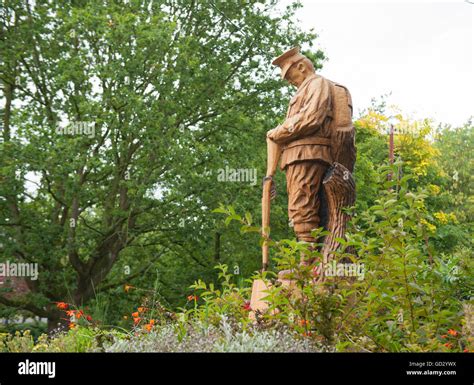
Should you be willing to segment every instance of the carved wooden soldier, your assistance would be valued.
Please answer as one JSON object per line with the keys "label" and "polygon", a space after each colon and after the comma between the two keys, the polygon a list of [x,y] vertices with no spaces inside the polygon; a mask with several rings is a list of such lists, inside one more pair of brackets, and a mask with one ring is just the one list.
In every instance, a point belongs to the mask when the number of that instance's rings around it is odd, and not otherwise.
{"label": "carved wooden soldier", "polygon": [[[273,63],[281,68],[281,76],[298,89],[292,98],[284,122],[267,133],[267,171],[263,182],[262,203],[262,235],[264,239],[262,246],[262,269],[267,270],[269,260],[270,204],[271,196],[275,197],[276,190],[273,179],[281,155],[280,168],[286,172],[288,199],[288,215],[299,242],[316,242],[311,232],[322,225],[331,233],[325,237],[321,252],[322,256],[321,273],[317,280],[323,282],[325,275],[324,265],[334,254],[339,245],[338,239],[343,238],[348,217],[343,208],[352,206],[355,200],[355,184],[352,175],[356,156],[354,128],[352,122],[352,101],[349,91],[343,86],[316,74],[312,62],[295,47],[275,59]],[[255,319],[255,312],[264,312],[269,306],[264,299],[267,295],[268,286],[263,279],[253,281],[250,318]],[[279,280],[285,286],[294,287],[294,283],[286,270],[278,272]],[[327,211],[327,223],[322,224],[320,216],[321,200],[323,190]],[[302,263],[315,263],[303,259]]]}
{"label": "carved wooden soldier", "polygon": [[[316,74],[312,62],[295,47],[275,59],[272,64],[281,67],[281,77],[297,88],[296,94],[292,97],[284,122],[267,133],[267,139],[276,142],[281,150],[280,168],[286,172],[288,199],[288,213],[291,224],[299,241],[316,242],[310,232],[320,226],[321,191],[324,181],[324,189],[328,197],[329,222],[326,227],[335,233],[327,239],[329,247],[333,249],[338,247],[333,238],[344,236],[345,226],[348,218],[342,211],[342,207],[353,205],[355,197],[355,187],[352,175],[355,159],[354,131],[352,123],[352,103],[350,94],[346,88],[323,77]],[[267,174],[267,179],[273,176]]]}

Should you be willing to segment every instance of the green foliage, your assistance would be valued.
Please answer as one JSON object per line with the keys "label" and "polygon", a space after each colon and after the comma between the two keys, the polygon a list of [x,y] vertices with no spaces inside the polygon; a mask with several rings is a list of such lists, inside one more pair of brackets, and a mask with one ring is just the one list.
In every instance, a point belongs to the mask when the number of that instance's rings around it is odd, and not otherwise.
{"label": "green foliage", "polygon": [[[290,240],[282,240],[274,243],[276,271],[289,270],[287,277],[292,282],[291,286],[283,285],[269,274],[261,278],[267,281],[269,310],[259,318],[262,325],[284,324],[304,336],[313,338],[327,346],[334,346],[339,350],[398,351],[446,351],[470,349],[468,336],[461,336],[463,303],[473,297],[473,281],[474,273],[472,261],[468,253],[460,253],[454,256],[438,253],[429,246],[430,227],[427,219],[430,215],[425,203],[427,193],[422,189],[414,190],[410,188],[411,175],[406,174],[400,179],[388,180],[386,176],[396,174],[401,165],[397,163],[392,167],[383,167],[376,171],[379,178],[379,197],[373,206],[357,214],[352,221],[346,240],[340,239],[344,247],[334,255],[334,263],[357,263],[364,268],[363,279],[328,277],[321,283],[317,279],[322,272],[307,264],[301,264],[301,260],[314,260],[317,265],[322,263],[322,256],[318,250],[309,250],[306,244]],[[457,332],[456,344],[447,345],[446,339],[441,337],[450,329]],[[225,212],[228,218],[239,220],[238,215],[229,208]],[[320,229],[313,236],[325,235]]]}
{"label": "green foliage", "polygon": [[[440,331],[450,328],[460,330],[462,300],[468,299],[472,295],[472,291],[458,295],[472,279],[474,273],[467,257],[457,261],[455,277],[449,277],[450,272],[446,270],[447,257],[428,247],[429,229],[427,219],[429,215],[425,204],[426,192],[422,190],[414,191],[408,188],[410,176],[406,174],[400,181],[384,182],[380,200],[367,211],[358,215],[353,223],[357,232],[352,231],[348,236],[348,244],[354,247],[366,266],[366,280],[361,285],[360,308],[355,311],[355,320],[365,320],[361,327],[365,336],[369,337],[378,350],[389,351],[441,350]],[[380,174],[385,178],[389,170]]]}
{"label": "green foliage", "polygon": [[228,266],[222,264],[215,267],[219,270],[218,278],[219,280],[219,288],[212,283],[207,284],[201,280],[190,286],[199,298],[202,303],[198,304],[198,300],[194,300],[194,307],[191,309],[184,309],[179,315],[181,321],[190,320],[198,320],[205,325],[211,325],[218,326],[224,316],[237,320],[242,323],[243,329],[251,323],[248,317],[248,309],[246,309],[246,304],[247,300],[250,296],[250,291],[248,287],[238,287],[233,283],[234,275],[229,272]]}
{"label": "green foliage", "polygon": [[[273,12],[275,1],[184,1],[26,2],[17,0],[7,2],[1,14],[0,67],[2,94],[7,100],[0,147],[0,260],[25,260],[40,264],[40,279],[23,298],[2,299],[3,305],[32,312],[56,322],[59,316],[52,302],[63,301],[81,306],[96,301],[114,304],[104,314],[104,322],[114,322],[130,305],[129,300],[116,300],[124,283],[142,284],[158,279],[162,296],[175,307],[183,305],[187,288],[197,278],[216,280],[212,267],[221,262],[239,266],[243,276],[251,273],[257,265],[246,261],[247,257],[259,251],[254,243],[235,244],[230,231],[222,230],[208,211],[222,202],[235,205],[246,211],[256,210],[259,187],[257,182],[218,181],[217,174],[225,167],[255,171],[255,177],[264,173],[264,148],[259,145],[269,127],[275,127],[286,106],[289,90],[274,76],[271,59],[293,43],[313,45],[314,34],[301,32],[294,19],[295,5],[277,13]],[[64,127],[80,129],[84,124],[95,129],[88,134],[61,132]],[[325,56],[320,50],[312,53],[319,69]]]}
{"label": "green foliage", "polygon": [[12,319],[8,319],[8,323],[4,323],[0,328],[0,333],[5,333],[13,335],[17,332],[21,333],[27,331],[31,334],[34,339],[36,339],[41,335],[47,333],[47,324],[43,322],[39,321],[29,322],[18,322],[18,319],[14,318],[10,318]]}
{"label": "green foliage", "polygon": [[0,351],[5,352],[84,352],[99,351],[103,340],[104,336],[110,339],[114,335],[118,336],[120,333],[113,331],[105,332],[99,329],[78,327],[68,332],[49,337],[45,334],[41,335],[35,340],[29,331],[18,332],[14,335],[6,333],[0,335]]}
{"label": "green foliage", "polygon": [[[294,18],[297,2],[278,14],[274,12],[275,1],[178,1],[28,2],[12,0],[1,11],[0,68],[0,95],[5,101],[0,142],[0,260],[38,262],[41,276],[20,296],[11,285],[0,288],[0,317],[10,320],[33,314],[50,319],[50,327],[63,316],[54,303],[63,300],[78,308],[89,307],[95,326],[85,324],[51,337],[41,336],[45,325],[9,325],[0,339],[1,351],[37,351],[152,350],[191,351],[199,335],[209,333],[209,351],[278,350],[274,345],[280,332],[288,347],[294,342],[300,350],[389,351],[472,350],[472,330],[466,310],[473,296],[473,120],[460,127],[434,127],[431,121],[410,122],[399,112],[388,114],[384,98],[355,119],[358,152],[355,173],[358,200],[343,249],[335,255],[336,262],[353,261],[365,265],[364,280],[335,277],[320,284],[314,268],[300,263],[301,257],[321,263],[321,254],[296,242],[286,220],[286,182],[282,172],[274,176],[279,194],[272,204],[271,271],[257,275],[260,264],[260,179],[265,173],[265,131],[276,126],[284,113],[290,91],[274,75],[270,60],[294,43],[311,47],[306,53],[320,70],[325,59],[323,52],[312,49],[316,35],[300,31]],[[248,319],[250,282],[257,277],[268,282],[270,311],[257,315],[257,326]],[[255,180],[246,183],[218,180],[217,175],[225,168],[255,171]],[[401,161],[387,169],[389,115],[395,118],[395,156]],[[59,128],[80,123],[93,124],[94,135],[60,133]],[[149,310],[135,326],[127,316],[138,303]],[[289,270],[294,287],[281,286],[275,275],[278,270]],[[131,328],[132,332],[110,330],[108,326]],[[214,207],[222,216],[208,215]]]}
{"label": "green foliage", "polygon": [[294,334],[287,330],[264,330],[252,328],[242,329],[239,324],[232,323],[224,316],[218,326],[204,325],[197,322],[188,326],[187,332],[184,337],[178,337],[176,330],[171,324],[148,333],[140,333],[129,338],[116,338],[105,347],[105,351],[110,352],[287,352],[309,352],[320,351],[320,347],[308,340],[297,339]]}

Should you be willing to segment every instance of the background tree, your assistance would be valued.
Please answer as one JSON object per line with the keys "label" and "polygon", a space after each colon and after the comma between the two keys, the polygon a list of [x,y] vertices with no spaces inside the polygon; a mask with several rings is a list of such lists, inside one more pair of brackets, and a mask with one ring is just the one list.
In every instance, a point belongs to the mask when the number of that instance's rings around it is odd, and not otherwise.
{"label": "background tree", "polygon": [[[176,1],[42,1],[5,1],[1,11],[0,74],[5,99],[0,162],[0,227],[1,259],[39,263],[39,281],[27,281],[30,292],[23,296],[0,295],[0,302],[7,307],[26,310],[48,319],[51,328],[60,320],[53,301],[64,301],[82,305],[93,299],[104,302],[125,284],[141,280],[156,281],[162,286],[165,300],[177,304],[195,277],[211,275],[216,261],[233,261],[249,272],[257,267],[258,260],[241,263],[258,254],[258,246],[232,242],[208,213],[222,201],[258,213],[260,184],[217,182],[217,173],[226,167],[258,170],[258,181],[263,177],[265,131],[275,126],[284,113],[286,90],[269,65],[274,56],[293,44],[312,44],[316,36],[299,31],[293,19],[294,5],[279,13],[274,8],[276,1]],[[94,134],[62,134],[58,128],[94,128]],[[313,53],[319,64],[325,58],[321,51]],[[280,224],[276,227],[285,232],[287,227]]]}

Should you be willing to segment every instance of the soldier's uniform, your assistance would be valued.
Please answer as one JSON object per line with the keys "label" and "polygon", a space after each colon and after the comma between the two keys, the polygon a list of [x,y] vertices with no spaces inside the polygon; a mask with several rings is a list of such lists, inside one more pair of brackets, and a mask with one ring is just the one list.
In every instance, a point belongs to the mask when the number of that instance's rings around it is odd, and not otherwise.
{"label": "soldier's uniform", "polygon": [[[319,211],[320,207],[320,200],[319,193],[323,177],[327,169],[333,162],[330,145],[331,100],[331,93],[329,81],[320,75],[312,74],[304,80],[290,102],[285,121],[270,134],[269,138],[281,145],[283,150],[280,161],[280,168],[286,172],[288,199],[288,215],[298,239],[302,241],[315,242],[310,232],[320,225]],[[282,67],[282,78],[292,64],[302,58],[298,50],[293,49],[276,59],[273,63]]]}

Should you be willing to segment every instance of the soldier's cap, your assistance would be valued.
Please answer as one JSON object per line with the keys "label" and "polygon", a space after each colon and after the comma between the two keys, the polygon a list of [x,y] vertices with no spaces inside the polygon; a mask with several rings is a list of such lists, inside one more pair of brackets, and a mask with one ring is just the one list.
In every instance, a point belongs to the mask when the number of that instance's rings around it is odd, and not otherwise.
{"label": "soldier's cap", "polygon": [[306,57],[300,53],[300,47],[296,46],[287,51],[275,59],[272,64],[281,68],[281,77],[284,79],[287,72],[292,65]]}

